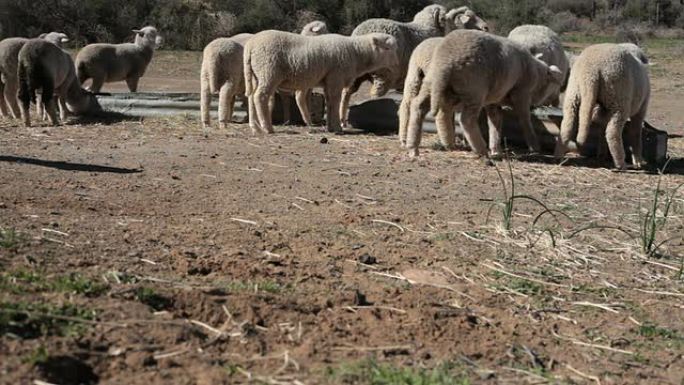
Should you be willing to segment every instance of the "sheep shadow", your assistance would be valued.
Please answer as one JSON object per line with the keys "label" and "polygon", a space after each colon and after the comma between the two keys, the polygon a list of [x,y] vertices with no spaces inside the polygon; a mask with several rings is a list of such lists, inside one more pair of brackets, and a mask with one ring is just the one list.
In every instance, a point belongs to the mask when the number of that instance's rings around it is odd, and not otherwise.
{"label": "sheep shadow", "polygon": [[[612,160],[608,158],[604,159],[598,159],[594,157],[587,157],[581,156],[573,157],[557,158],[553,155],[543,154],[529,154],[521,153],[517,154],[513,153],[510,157],[523,162],[544,164],[553,165],[560,165],[563,167],[586,168],[593,169],[609,169],[614,170]],[[624,172],[646,174],[659,174],[659,173],[675,175],[684,175],[684,158],[669,158],[666,164],[645,164],[641,170],[637,170],[629,168]],[[616,169],[615,172],[620,172]]]}
{"label": "sheep shadow", "polygon": [[143,118],[137,116],[127,115],[122,113],[107,111],[100,111],[98,112],[92,113],[85,115],[75,116],[68,121],[67,125],[89,125],[96,124],[111,125],[123,122],[140,122]]}
{"label": "sheep shadow", "polygon": [[113,167],[89,164],[74,163],[59,161],[54,161],[25,157],[0,155],[0,162],[21,163],[45,167],[66,171],[92,172],[101,173],[129,174],[140,173],[144,170],[138,169],[134,169]]}

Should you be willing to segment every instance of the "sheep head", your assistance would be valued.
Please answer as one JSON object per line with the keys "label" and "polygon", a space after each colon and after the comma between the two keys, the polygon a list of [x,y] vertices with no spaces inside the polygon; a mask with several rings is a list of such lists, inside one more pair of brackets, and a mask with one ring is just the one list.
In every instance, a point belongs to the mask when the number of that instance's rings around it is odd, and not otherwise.
{"label": "sheep head", "polygon": [[326,22],[321,21],[314,21],[309,23],[302,28],[301,34],[307,36],[314,36],[321,35],[329,33]]}
{"label": "sheep head", "polygon": [[39,36],[39,38],[50,42],[56,45],[61,48],[63,44],[69,42],[70,40],[66,34],[58,32],[52,32],[48,33],[44,33]]}
{"label": "sheep head", "polygon": [[643,64],[647,65],[649,64],[649,60],[644,51],[637,45],[633,43],[623,43],[619,45],[624,48],[626,50],[640,62]]}
{"label": "sheep head", "polygon": [[413,23],[432,28],[445,32],[446,14],[447,12],[445,7],[440,5],[429,5],[419,12],[414,16]]}
{"label": "sheep head", "polygon": [[163,41],[162,37],[158,33],[155,27],[147,26],[139,30],[132,30],[136,34],[135,39],[135,44],[142,46],[155,48],[159,48]]}
{"label": "sheep head", "polygon": [[489,30],[488,24],[467,6],[463,6],[458,8],[450,10],[445,16],[446,22],[446,29],[445,33],[449,33],[451,30],[458,29],[473,29],[488,32]]}

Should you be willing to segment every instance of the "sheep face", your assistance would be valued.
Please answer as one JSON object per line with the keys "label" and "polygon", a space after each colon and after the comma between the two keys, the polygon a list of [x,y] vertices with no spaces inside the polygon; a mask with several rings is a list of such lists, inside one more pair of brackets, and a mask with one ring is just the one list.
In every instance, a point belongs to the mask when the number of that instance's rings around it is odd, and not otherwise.
{"label": "sheep face", "polygon": [[140,46],[144,46],[148,47],[159,48],[163,42],[162,37],[158,33],[155,27],[148,26],[138,30],[133,30],[134,33],[136,33],[135,39],[135,43]]}
{"label": "sheep face", "polygon": [[[374,52],[375,50],[375,62],[388,71],[399,66],[398,44],[395,38],[391,36],[382,34],[372,34],[371,36]],[[373,82],[371,90],[371,96],[378,97],[386,94],[393,85],[388,83],[382,75],[385,71],[381,70],[376,74],[372,74]]]}
{"label": "sheep face", "polygon": [[446,34],[456,29],[473,29],[488,32],[489,30],[488,24],[475,13],[466,6],[464,6],[459,8],[450,10],[445,16],[446,24]]}
{"label": "sheep face", "polygon": [[72,112],[76,114],[81,115],[101,111],[101,107],[96,97],[92,92],[80,88],[76,98],[68,98],[67,103],[68,109]]}
{"label": "sheep face", "polygon": [[552,95],[558,91],[565,81],[565,77],[560,69],[554,65],[549,66],[538,57],[535,58],[543,72],[540,75],[535,92],[532,93],[533,98],[532,103],[534,105],[540,104],[549,99]]}

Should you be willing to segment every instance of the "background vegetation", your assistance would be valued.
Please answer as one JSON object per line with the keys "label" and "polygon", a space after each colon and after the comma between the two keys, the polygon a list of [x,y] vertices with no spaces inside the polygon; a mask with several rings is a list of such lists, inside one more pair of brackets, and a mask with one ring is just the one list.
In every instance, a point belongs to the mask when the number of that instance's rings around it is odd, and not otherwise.
{"label": "background vegetation", "polygon": [[[165,48],[198,50],[214,38],[242,32],[255,32],[266,29],[296,30],[313,19],[325,19],[333,31],[349,34],[359,22],[372,17],[387,17],[398,20],[410,20],[416,12],[433,1],[421,0],[154,0],[0,0],[0,38],[12,36],[35,36],[46,31],[56,30],[65,32],[79,45],[94,42],[118,42],[132,39],[131,28],[154,24],[165,37]],[[681,34],[684,27],[684,0],[435,0],[449,7],[467,4],[494,25],[496,32],[502,34],[521,23],[544,23],[560,32],[571,32],[575,31],[592,33],[610,31],[629,34],[646,35],[662,33]]]}

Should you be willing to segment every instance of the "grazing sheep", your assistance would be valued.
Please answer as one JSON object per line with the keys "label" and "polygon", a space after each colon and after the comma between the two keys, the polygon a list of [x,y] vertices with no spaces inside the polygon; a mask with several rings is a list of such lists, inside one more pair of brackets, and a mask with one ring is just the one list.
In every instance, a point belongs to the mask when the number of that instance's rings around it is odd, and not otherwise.
{"label": "grazing sheep", "polygon": [[353,37],[331,34],[312,37],[277,31],[264,31],[254,36],[245,46],[244,61],[244,70],[246,87],[250,109],[250,126],[255,133],[260,129],[269,133],[273,132],[268,102],[278,88],[293,90],[307,90],[319,85],[323,87],[325,92],[328,131],[334,132],[341,131],[339,112],[342,89],[349,86],[358,76],[383,68],[398,65],[397,42],[395,38],[386,34],[371,34]]}
{"label": "grazing sheep", "polygon": [[131,92],[136,92],[139,80],[144,74],[153,56],[154,50],[160,45],[162,40],[154,27],[148,26],[138,30],[133,30],[136,34],[135,43],[113,44],[94,44],[88,45],[81,49],[76,58],[76,68],[78,80],[82,84],[88,79],[92,79],[92,83],[89,89],[93,92],[99,92],[105,82],[126,81],[128,87]]}
{"label": "grazing sheep", "polygon": [[36,90],[41,89],[42,95],[41,100],[48,114],[53,125],[58,125],[59,121],[56,114],[54,96],[58,96],[60,108],[60,119],[65,119],[68,111],[78,114],[83,114],[97,109],[99,105],[94,95],[82,89],[76,78],[73,61],[68,53],[55,45],[44,40],[38,39],[31,39],[24,44],[18,54],[18,67],[19,87],[18,96],[22,118],[26,126],[30,128],[30,119],[29,106],[31,101],[35,101]]}
{"label": "grazing sheep", "polygon": [[[235,98],[244,94],[243,53],[245,43],[255,35],[244,33],[228,38],[218,38],[207,45],[204,50],[201,71],[201,114],[203,128],[208,128],[210,124],[210,106],[213,93],[219,92],[219,123],[222,128],[226,128],[231,119]],[[310,113],[308,107],[308,101],[310,90],[296,92],[296,96],[298,105],[304,121],[307,125],[311,125]],[[313,36],[328,33],[327,26],[323,21],[314,21],[303,27],[301,34],[305,36]],[[281,100],[285,100],[285,96],[280,93]]]}
{"label": "grazing sheep", "polygon": [[588,138],[593,114],[599,109],[601,115],[607,117],[606,140],[616,168],[625,169],[625,155],[622,136],[627,122],[627,139],[631,148],[634,167],[641,168],[643,164],[642,151],[642,131],[650,97],[650,85],[646,55],[634,44],[598,44],[586,48],[578,57],[571,72],[564,101],[560,138],[556,151],[557,156],[563,155],[571,145],[576,134],[577,146],[581,151]]}
{"label": "grazing sheep", "polygon": [[548,65],[517,44],[505,38],[474,30],[459,30],[451,33],[440,42],[435,49],[424,85],[419,94],[411,103],[407,145],[413,155],[417,155],[420,137],[421,123],[429,103],[435,116],[440,141],[448,148],[455,148],[454,118],[454,112],[461,112],[460,121],[467,141],[478,156],[487,156],[487,148],[478,125],[478,120],[481,110],[485,108],[489,118],[489,145],[492,155],[499,155],[502,118],[501,105],[511,106],[520,121],[527,144],[531,150],[538,151],[539,145],[531,123],[530,108],[543,102],[563,80],[562,73],[557,67]]}
{"label": "grazing sheep", "polygon": [[348,118],[348,109],[350,98],[359,88],[361,84],[367,80],[372,80],[371,95],[375,97],[383,96],[391,89],[401,90],[406,76],[411,55],[414,49],[425,39],[444,36],[454,29],[473,29],[488,30],[488,25],[466,6],[447,12],[446,8],[440,5],[429,5],[416,14],[412,22],[405,23],[387,19],[369,19],[358,25],[352,32],[352,36],[358,36],[370,33],[387,33],[397,39],[400,61],[399,65],[393,68],[385,68],[356,80],[351,87],[345,89],[343,96],[341,113],[343,125],[347,126]]}
{"label": "grazing sheep", "polygon": [[[527,49],[535,56],[549,65],[554,65],[562,72],[564,80],[567,78],[570,66],[570,63],[563,48],[559,35],[546,26],[540,25],[523,25],[515,28],[509,33],[508,38]],[[541,103],[543,105],[549,105],[557,107],[560,101],[561,84],[553,90],[549,98]]]}
{"label": "grazing sheep", "polygon": [[[18,89],[17,67],[18,65],[18,54],[22,47],[30,39],[22,38],[9,38],[0,41],[0,112],[2,116],[7,117],[11,115],[16,119],[20,118],[20,110],[18,101],[16,97]],[[52,43],[61,48],[63,43],[69,42],[67,35],[59,32],[52,32],[43,34],[38,37]]]}

